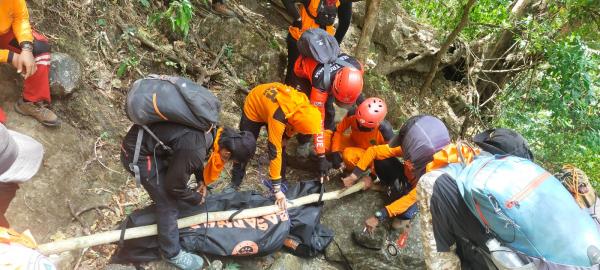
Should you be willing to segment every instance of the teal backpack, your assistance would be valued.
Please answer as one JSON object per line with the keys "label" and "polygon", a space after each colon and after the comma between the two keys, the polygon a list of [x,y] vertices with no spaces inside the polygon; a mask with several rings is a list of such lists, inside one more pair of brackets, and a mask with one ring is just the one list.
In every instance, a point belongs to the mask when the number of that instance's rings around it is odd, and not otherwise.
{"label": "teal backpack", "polygon": [[578,206],[570,194],[553,175],[529,160],[513,156],[500,156],[480,155],[473,162],[466,166],[460,163],[452,164],[439,170],[455,179],[465,202],[471,211],[492,236],[501,241],[505,245],[532,259],[539,268],[542,264],[549,269],[562,269],[565,265],[569,269],[600,269],[597,263],[593,263],[589,254],[600,249],[600,233],[589,213]]}

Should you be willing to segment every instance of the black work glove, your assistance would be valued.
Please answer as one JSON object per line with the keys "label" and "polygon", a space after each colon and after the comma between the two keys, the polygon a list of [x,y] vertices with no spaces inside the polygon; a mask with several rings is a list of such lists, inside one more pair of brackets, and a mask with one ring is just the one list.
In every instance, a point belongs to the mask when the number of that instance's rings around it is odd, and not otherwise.
{"label": "black work glove", "polygon": [[300,30],[302,27],[302,20],[300,19],[296,20],[295,19],[292,23],[292,26],[295,27],[299,28]]}
{"label": "black work glove", "polygon": [[343,161],[340,152],[334,152],[331,157],[332,161],[332,165],[333,169],[340,169]]}
{"label": "black work glove", "polygon": [[325,155],[320,155],[318,165],[319,163],[319,172],[321,177],[326,178],[328,174],[329,169],[331,169],[331,163],[326,159]]}

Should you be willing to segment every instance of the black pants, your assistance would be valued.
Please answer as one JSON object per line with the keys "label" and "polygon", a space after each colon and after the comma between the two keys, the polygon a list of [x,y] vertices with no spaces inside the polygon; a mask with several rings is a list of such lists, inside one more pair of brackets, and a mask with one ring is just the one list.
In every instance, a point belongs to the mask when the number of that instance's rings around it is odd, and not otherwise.
{"label": "black pants", "polygon": [[[153,156],[139,156],[138,165],[140,169],[141,184],[145,189],[156,206],[156,218],[157,222],[159,243],[162,254],[167,258],[171,258],[177,255],[180,251],[181,247],[179,241],[179,231],[177,227],[177,220],[179,212],[177,205],[177,199],[168,193],[165,183],[168,164],[167,160],[161,160],[159,156],[155,162]],[[129,163],[131,163],[133,158],[133,153],[129,154],[121,150],[121,160],[123,165],[129,172]]]}
{"label": "black pants", "polygon": [[[397,158],[393,157],[387,159],[374,161],[374,165],[377,176],[380,179],[381,183],[387,187],[387,203],[391,203],[396,200],[404,196],[410,192],[411,186],[407,178],[404,173],[404,166]],[[398,216],[401,219],[410,219],[415,215],[418,210],[417,204],[415,203],[405,211],[402,215]]]}
{"label": "black pants", "polygon": [[0,226],[2,227],[9,228],[10,226],[7,219],[5,218],[5,214],[11,202],[15,196],[16,192],[19,188],[19,185],[15,183],[0,183]]}
{"label": "black pants", "polygon": [[[239,131],[247,131],[251,132],[257,141],[261,128],[266,125],[265,123],[255,122],[247,118],[247,117],[243,112],[242,115],[239,126]],[[234,164],[232,170],[232,186],[235,188],[239,188],[244,177],[245,177],[246,171],[247,162],[238,162]],[[282,181],[285,177],[286,166],[285,149],[285,144],[282,144],[282,164],[281,171]],[[270,160],[274,159],[273,155],[269,153],[269,158]],[[274,146],[269,144],[268,149],[274,149]],[[267,170],[266,174],[269,175],[268,168],[267,164]],[[271,152],[271,150],[268,151]]]}

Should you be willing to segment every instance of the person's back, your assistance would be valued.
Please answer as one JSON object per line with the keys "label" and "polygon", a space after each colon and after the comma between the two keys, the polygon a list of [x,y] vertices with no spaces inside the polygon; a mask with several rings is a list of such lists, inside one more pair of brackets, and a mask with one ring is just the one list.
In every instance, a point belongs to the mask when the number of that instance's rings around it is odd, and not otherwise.
{"label": "person's back", "polygon": [[[171,122],[161,122],[147,126],[165,145],[175,149],[186,147],[193,147],[198,148],[205,145],[206,143],[204,132],[187,126]],[[152,155],[161,156],[159,157],[170,155],[164,148],[157,146],[158,142],[151,136],[146,133],[144,135],[140,149],[140,155],[143,156]],[[137,140],[138,130],[142,127],[138,125],[132,125],[123,140],[122,148],[129,153],[133,153],[135,150]]]}

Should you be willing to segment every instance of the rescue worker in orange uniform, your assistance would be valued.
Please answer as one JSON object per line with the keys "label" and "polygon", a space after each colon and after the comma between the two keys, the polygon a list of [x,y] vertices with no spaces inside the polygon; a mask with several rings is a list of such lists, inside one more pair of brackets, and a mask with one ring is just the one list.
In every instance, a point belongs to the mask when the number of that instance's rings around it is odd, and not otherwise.
{"label": "rescue worker in orange uniform", "polygon": [[[24,80],[23,98],[18,100],[15,106],[15,110],[19,113],[24,115],[31,116],[46,126],[57,126],[61,123],[56,115],[46,107],[51,102],[49,83],[50,53],[50,47],[46,38],[42,35],[32,30],[29,20],[29,15],[25,0],[5,0],[0,2],[0,63],[9,63],[23,76]],[[4,112],[0,107],[0,122],[3,123],[7,120]]]}
{"label": "rescue worker in orange uniform", "polygon": [[[317,108],[310,104],[306,96],[292,87],[279,83],[270,83],[260,85],[251,90],[246,98],[239,127],[241,131],[248,131],[258,138],[261,127],[266,126],[268,134],[268,155],[270,160],[269,171],[272,189],[277,203],[282,209],[287,207],[285,196],[281,190],[281,182],[285,174],[285,163],[283,156],[287,139],[297,133],[310,135],[322,133],[321,124],[322,120],[321,115]],[[238,189],[245,174],[246,162],[235,163],[232,172],[232,188]],[[321,170],[329,170],[327,161],[320,162]],[[316,146],[322,148],[318,150],[324,152],[324,143]]]}
{"label": "rescue worker in orange uniform", "polygon": [[[297,41],[305,30],[315,28],[320,28],[327,31],[330,35],[334,35],[338,43],[341,43],[351,23],[352,11],[352,0],[282,0],[283,3],[288,13],[294,20],[291,26],[289,26],[289,32],[286,39],[288,52],[288,62],[286,74],[285,83],[289,85],[294,85],[293,76],[294,65],[299,55],[297,45]],[[336,30],[333,25],[337,14],[339,24]],[[295,3],[300,3],[299,7]]]}
{"label": "rescue worker in orange uniform", "polygon": [[[348,64],[348,66],[343,66],[336,62],[331,64],[331,68],[327,70],[324,65],[311,58],[300,55],[297,60],[294,69],[295,75],[300,79],[306,80],[311,87],[297,86],[304,91],[309,98],[311,103],[319,109],[323,118],[323,130],[333,130],[334,126],[335,113],[334,102],[338,107],[349,109],[365,100],[362,95],[363,81],[363,72],[362,65],[354,58],[345,54],[341,54],[337,59]],[[310,146],[310,138],[299,136],[299,155],[305,157],[309,156],[307,150]],[[325,78],[324,73],[329,70],[332,81],[329,85],[325,85]],[[317,134],[312,137],[315,144],[323,139],[323,134]],[[325,153],[316,152],[317,155],[321,156]]]}
{"label": "rescue worker in orange uniform", "polygon": [[[418,115],[407,120],[398,133],[388,144],[373,146],[367,149],[351,175],[342,179],[346,187],[353,185],[360,176],[365,174],[369,164],[373,163],[377,176],[383,185],[387,187],[387,194],[391,203],[379,210],[372,216],[365,220],[366,229],[371,233],[380,222],[392,217],[396,217],[406,220],[410,219],[417,213],[417,205],[416,186],[420,178],[431,165],[433,155],[450,144],[450,137],[444,124],[438,118],[427,115]],[[361,178],[367,186],[371,186],[372,180],[368,175]],[[442,132],[434,133],[429,133],[428,130],[442,130]],[[397,158],[403,158],[402,162]]]}
{"label": "rescue worker in orange uniform", "polygon": [[[387,113],[387,107],[384,101],[380,98],[372,97],[365,100],[355,109],[350,110],[347,114],[337,125],[331,141],[331,148],[333,168],[337,169],[341,167],[343,161],[344,168],[347,170],[353,170],[367,149],[372,146],[386,144],[393,136],[392,126],[384,119]],[[344,135],[349,128],[351,134]],[[372,164],[368,166],[372,169]]]}

